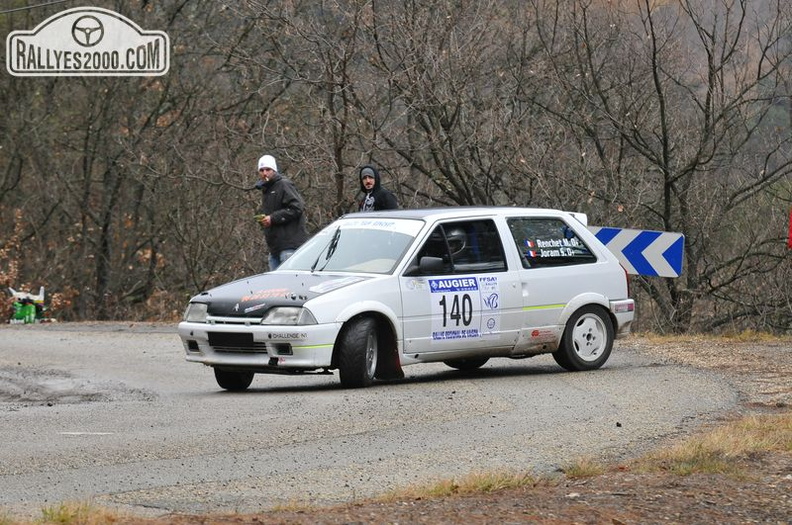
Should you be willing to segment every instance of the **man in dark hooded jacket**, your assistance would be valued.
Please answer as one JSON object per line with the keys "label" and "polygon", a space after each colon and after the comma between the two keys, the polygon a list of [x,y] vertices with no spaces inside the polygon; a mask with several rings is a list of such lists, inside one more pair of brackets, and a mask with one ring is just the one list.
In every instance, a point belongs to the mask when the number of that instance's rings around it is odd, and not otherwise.
{"label": "man in dark hooded jacket", "polygon": [[381,184],[380,175],[377,169],[370,164],[361,168],[359,174],[361,191],[365,194],[359,203],[359,211],[372,211],[398,209],[398,203],[396,197],[387,189]]}

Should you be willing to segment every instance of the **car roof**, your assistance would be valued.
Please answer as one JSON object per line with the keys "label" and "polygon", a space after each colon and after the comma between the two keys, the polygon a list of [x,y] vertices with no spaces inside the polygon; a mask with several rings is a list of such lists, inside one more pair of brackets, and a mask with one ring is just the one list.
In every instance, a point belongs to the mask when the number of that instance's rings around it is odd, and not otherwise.
{"label": "car roof", "polygon": [[377,218],[388,217],[404,219],[415,219],[432,221],[459,218],[469,218],[477,216],[513,216],[517,215],[526,216],[549,216],[570,215],[576,218],[585,225],[587,221],[586,215],[578,212],[569,212],[555,209],[523,207],[493,206],[452,206],[450,207],[441,207],[417,209],[405,209],[369,212],[359,212],[347,214],[343,217],[366,218]]}

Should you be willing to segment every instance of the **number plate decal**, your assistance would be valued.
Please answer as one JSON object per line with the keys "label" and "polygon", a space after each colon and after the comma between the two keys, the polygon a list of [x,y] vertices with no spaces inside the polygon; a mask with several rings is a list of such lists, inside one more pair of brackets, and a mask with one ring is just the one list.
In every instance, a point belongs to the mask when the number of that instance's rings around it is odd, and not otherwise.
{"label": "number plate decal", "polygon": [[497,277],[454,277],[439,279],[429,279],[431,293],[432,309],[432,341],[444,341],[466,339],[475,339],[498,334],[500,327],[499,283]]}

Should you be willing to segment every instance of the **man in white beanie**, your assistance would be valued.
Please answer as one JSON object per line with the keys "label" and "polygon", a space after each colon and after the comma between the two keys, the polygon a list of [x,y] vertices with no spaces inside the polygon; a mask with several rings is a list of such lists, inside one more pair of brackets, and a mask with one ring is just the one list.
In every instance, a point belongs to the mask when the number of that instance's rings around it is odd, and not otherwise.
{"label": "man in white beanie", "polygon": [[275,158],[271,155],[263,155],[258,162],[258,169],[260,180],[256,186],[262,190],[262,204],[258,221],[264,229],[265,239],[269,249],[269,271],[274,270],[294,253],[308,238],[304,214],[304,201],[292,182],[279,174]]}

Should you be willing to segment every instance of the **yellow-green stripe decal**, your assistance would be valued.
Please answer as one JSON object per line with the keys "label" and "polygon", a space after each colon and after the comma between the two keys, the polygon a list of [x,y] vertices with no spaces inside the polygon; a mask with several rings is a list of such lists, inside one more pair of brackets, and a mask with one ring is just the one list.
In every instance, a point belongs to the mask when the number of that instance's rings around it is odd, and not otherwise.
{"label": "yellow-green stripe decal", "polygon": [[564,308],[567,305],[563,304],[553,304],[549,305],[527,306],[523,306],[523,311],[539,310]]}
{"label": "yellow-green stripe decal", "polygon": [[295,348],[306,349],[313,349],[320,348],[333,347],[333,344],[322,344],[318,345],[291,345]]}

